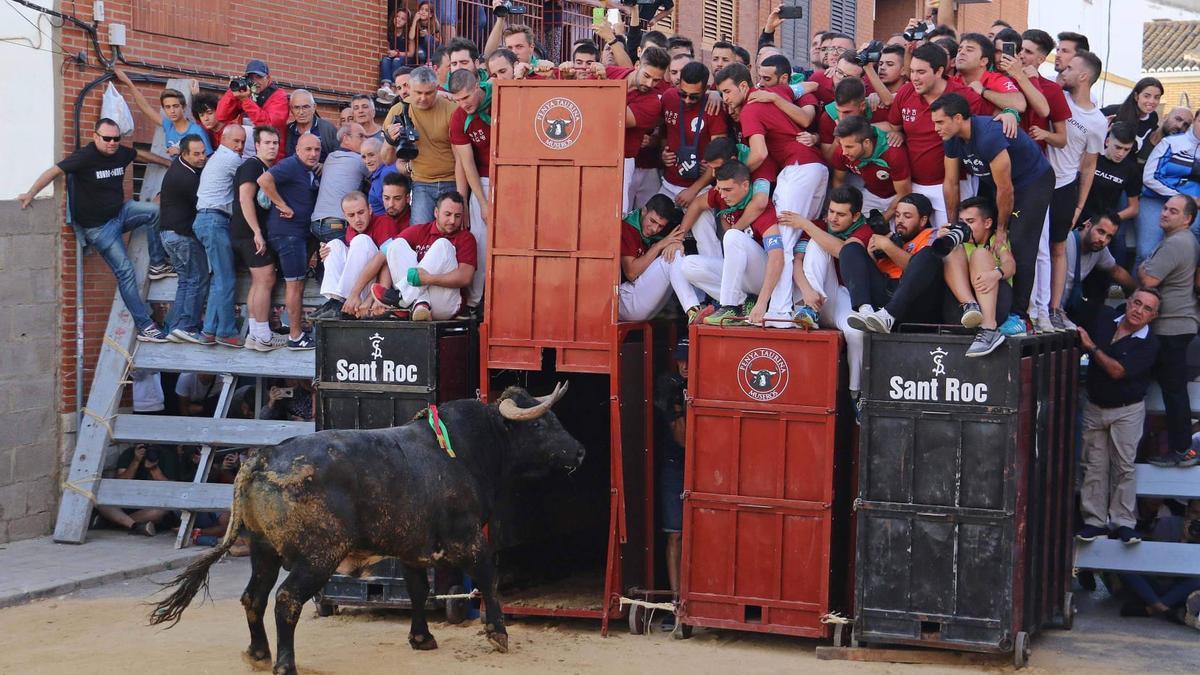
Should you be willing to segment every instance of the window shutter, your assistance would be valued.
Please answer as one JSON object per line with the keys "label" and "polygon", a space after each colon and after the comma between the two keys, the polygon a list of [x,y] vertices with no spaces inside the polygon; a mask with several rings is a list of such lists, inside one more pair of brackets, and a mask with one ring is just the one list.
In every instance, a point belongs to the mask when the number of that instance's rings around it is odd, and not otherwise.
{"label": "window shutter", "polygon": [[133,0],[133,28],[138,31],[221,45],[229,45],[227,23],[230,11],[230,0],[175,0],[168,2],[161,0]]}
{"label": "window shutter", "polygon": [[736,41],[736,0],[705,0],[703,8],[702,35],[702,48],[711,48],[713,43],[724,40],[729,41]]}
{"label": "window shutter", "polygon": [[807,68],[812,66],[809,56],[809,42],[811,38],[809,19],[811,1],[807,0],[784,0],[781,6],[802,6],[804,16],[800,19],[783,20],[777,36],[781,50],[793,66]]}
{"label": "window shutter", "polygon": [[857,0],[830,0],[830,28],[835,31],[845,33],[853,38],[856,34],[856,20]]}

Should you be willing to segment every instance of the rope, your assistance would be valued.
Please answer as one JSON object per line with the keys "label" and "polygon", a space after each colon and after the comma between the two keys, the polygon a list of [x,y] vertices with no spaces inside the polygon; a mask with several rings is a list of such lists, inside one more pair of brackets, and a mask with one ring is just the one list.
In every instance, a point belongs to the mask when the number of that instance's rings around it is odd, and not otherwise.
{"label": "rope", "polygon": [[831,612],[824,615],[820,618],[821,623],[826,624],[833,624],[848,625],[853,624],[853,620],[840,615],[838,612]]}
{"label": "rope", "polygon": [[468,593],[437,595],[429,596],[436,600],[447,600],[468,599],[481,598],[480,590],[476,589]]}
{"label": "rope", "polygon": [[106,334],[103,339],[103,343],[113,349],[125,359],[127,363],[127,367],[133,365],[133,356],[122,346]]}
{"label": "rope", "polygon": [[91,503],[95,504],[97,500],[95,494],[91,491],[77,484],[83,481],[90,481],[98,479],[102,477],[96,474],[92,474],[78,479],[75,481],[66,481],[62,483],[63,490],[69,490],[81,495]]}
{"label": "rope", "polygon": [[90,417],[106,429],[110,438],[115,436],[113,428],[110,424],[110,420],[115,416],[106,417],[102,416],[85,406],[81,409],[81,413],[86,416]]}
{"label": "rope", "polygon": [[662,610],[671,612],[676,618],[675,622],[670,634],[680,630],[682,623],[679,619],[678,607],[676,603],[670,602],[652,602],[620,596],[619,601],[620,608],[630,605],[648,610],[645,618],[646,634],[652,632],[655,610]]}

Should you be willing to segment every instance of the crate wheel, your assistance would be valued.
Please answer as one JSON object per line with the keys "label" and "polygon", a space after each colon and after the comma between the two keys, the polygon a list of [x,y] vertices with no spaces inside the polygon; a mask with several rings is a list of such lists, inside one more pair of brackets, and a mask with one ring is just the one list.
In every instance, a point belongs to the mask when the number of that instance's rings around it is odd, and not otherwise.
{"label": "crate wheel", "polygon": [[[448,599],[445,604],[445,616],[448,623],[457,625],[462,623],[466,620],[469,600],[464,598]],[[452,585],[446,593],[452,595],[465,593],[465,589],[459,585]]]}
{"label": "crate wheel", "polygon": [[691,639],[693,632],[693,628],[691,625],[684,623],[680,623],[677,630],[672,633],[673,637],[676,639],[682,640]]}
{"label": "crate wheel", "polygon": [[646,630],[646,614],[643,608],[635,605],[629,607],[628,617],[629,631],[631,635],[642,635]]}
{"label": "crate wheel", "polygon": [[1020,669],[1027,665],[1031,652],[1031,647],[1028,633],[1023,631],[1017,633],[1014,646],[1014,653],[1013,660],[1015,668]]}
{"label": "crate wheel", "polygon": [[1063,617],[1062,628],[1065,630],[1072,630],[1074,617],[1076,610],[1072,592],[1066,591],[1063,606]]}
{"label": "crate wheel", "polygon": [[317,607],[317,615],[320,617],[327,617],[333,615],[337,606],[329,602],[321,601],[316,603]]}

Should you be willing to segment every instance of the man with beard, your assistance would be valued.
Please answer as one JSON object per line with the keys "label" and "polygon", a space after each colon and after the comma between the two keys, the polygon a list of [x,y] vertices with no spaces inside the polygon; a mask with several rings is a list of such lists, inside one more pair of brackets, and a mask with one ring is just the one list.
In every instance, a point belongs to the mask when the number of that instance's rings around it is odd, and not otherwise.
{"label": "man with beard", "polygon": [[451,74],[449,86],[451,96],[457,106],[450,118],[449,136],[454,154],[457,192],[469,198],[469,228],[476,241],[478,263],[467,300],[468,306],[477,308],[483,296],[490,199],[490,143],[494,109],[492,105],[492,82],[480,80],[472,70],[459,70]]}
{"label": "man with beard", "polygon": [[624,80],[627,86],[626,93],[623,194],[622,214],[642,205],[636,202],[635,188],[647,181],[638,172],[653,172],[654,169],[636,169],[636,157],[641,149],[643,137],[652,132],[662,120],[662,106],[660,98],[660,88],[670,63],[670,58],[666,51],[657,47],[647,47],[642,53],[636,68],[606,67],[606,80]]}
{"label": "man with beard", "polygon": [[1118,264],[1108,247],[1119,230],[1120,219],[1116,212],[1106,211],[1094,215],[1081,230],[1075,229],[1065,240],[1066,257],[1065,264],[1066,273],[1063,295],[1066,309],[1071,315],[1070,319],[1077,325],[1093,325],[1094,316],[1104,298],[1095,298],[1098,302],[1086,301],[1082,294],[1084,281],[1093,270],[1105,271],[1113,281],[1130,293],[1139,285],[1128,272]]}
{"label": "man with beard", "polygon": [[663,154],[664,172],[660,192],[673,199],[677,205],[685,208],[708,187],[712,180],[712,169],[701,165],[705,151],[713,138],[723,137],[727,134],[726,119],[722,113],[710,114],[705,110],[707,87],[710,75],[708,68],[697,60],[686,64],[681,71],[679,84],[665,92],[662,96],[664,150]]}

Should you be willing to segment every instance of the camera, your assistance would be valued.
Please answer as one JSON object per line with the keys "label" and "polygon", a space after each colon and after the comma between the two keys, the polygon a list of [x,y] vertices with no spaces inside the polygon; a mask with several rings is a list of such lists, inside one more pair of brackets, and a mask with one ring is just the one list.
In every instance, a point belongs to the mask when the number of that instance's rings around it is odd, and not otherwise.
{"label": "camera", "polygon": [[935,27],[931,22],[923,21],[911,29],[905,31],[902,36],[905,40],[910,42],[923,40]]}
{"label": "camera", "polygon": [[523,15],[527,13],[528,9],[525,5],[514,5],[512,0],[503,0],[502,3],[494,8],[494,14],[498,17],[506,17],[510,15]]}
{"label": "camera", "polygon": [[396,159],[407,161],[415,159],[419,154],[419,149],[416,144],[419,139],[419,134],[406,109],[395,121],[401,125],[399,136],[395,138],[390,137],[385,130],[384,135],[386,141],[396,147]]}
{"label": "camera", "polygon": [[870,63],[876,63],[881,59],[882,51],[885,46],[883,42],[876,40],[871,40],[864,49],[857,53],[855,60],[857,64],[864,67]]}
{"label": "camera", "polygon": [[1001,51],[1004,54],[1015,58],[1017,51],[1017,45],[1013,42],[1005,41],[1000,43]]}
{"label": "camera", "polygon": [[151,447],[146,449],[144,456],[144,462],[147,464],[158,464],[160,457],[158,448]]}
{"label": "camera", "polygon": [[243,77],[235,77],[230,79],[229,86],[229,90],[234,91],[245,91],[250,89],[250,82],[246,77],[242,76]]}
{"label": "camera", "polygon": [[[886,236],[899,247],[903,243],[898,236],[892,232],[890,225],[878,209],[871,209],[865,217],[865,222],[872,232],[874,234]],[[886,257],[886,253],[882,251],[875,251],[874,254],[875,259],[882,259]]]}
{"label": "camera", "polygon": [[955,248],[971,238],[972,234],[969,226],[962,222],[958,222],[948,226],[949,232],[945,235],[936,238],[930,245],[933,252],[939,257],[945,257],[951,253]]}

